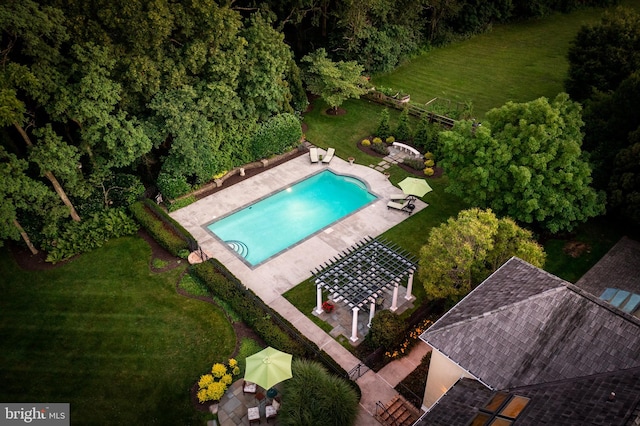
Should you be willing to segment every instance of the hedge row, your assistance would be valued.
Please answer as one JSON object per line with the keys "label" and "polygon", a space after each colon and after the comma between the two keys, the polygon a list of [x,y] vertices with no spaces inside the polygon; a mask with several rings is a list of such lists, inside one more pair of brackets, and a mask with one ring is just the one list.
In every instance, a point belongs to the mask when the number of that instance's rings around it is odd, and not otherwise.
{"label": "hedge row", "polygon": [[[187,257],[190,250],[189,233],[166,214],[164,211],[148,200],[137,202],[130,206],[130,209],[135,218],[146,231],[163,247],[175,256],[185,257],[185,250]],[[182,237],[177,229],[182,229],[184,232]]]}

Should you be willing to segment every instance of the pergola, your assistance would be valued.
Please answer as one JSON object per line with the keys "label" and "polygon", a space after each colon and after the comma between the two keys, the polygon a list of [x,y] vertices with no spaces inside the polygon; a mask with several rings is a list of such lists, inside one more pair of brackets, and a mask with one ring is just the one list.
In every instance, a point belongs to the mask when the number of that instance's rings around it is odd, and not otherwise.
{"label": "pergola", "polygon": [[322,288],[326,289],[336,303],[342,301],[352,308],[353,315],[351,340],[355,342],[358,338],[357,334],[358,312],[368,304],[370,305],[369,326],[374,316],[377,298],[389,289],[393,288],[391,311],[397,310],[398,292],[398,285],[408,275],[407,291],[405,297],[409,301],[412,297],[413,276],[417,266],[416,258],[396,245],[379,238],[368,237],[348,249],[337,257],[312,272],[314,276],[317,289],[317,302],[316,313],[320,314],[322,310]]}

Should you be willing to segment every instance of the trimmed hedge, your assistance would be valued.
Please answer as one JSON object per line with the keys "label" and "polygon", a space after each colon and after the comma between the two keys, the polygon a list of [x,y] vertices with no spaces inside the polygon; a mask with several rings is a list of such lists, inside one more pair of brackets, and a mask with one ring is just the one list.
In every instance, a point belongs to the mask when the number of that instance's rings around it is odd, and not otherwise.
{"label": "trimmed hedge", "polygon": [[178,256],[185,250],[189,251],[190,245],[189,241],[190,235],[186,230],[171,218],[160,208],[148,199],[144,201],[137,202],[130,206],[130,210],[138,222],[159,244],[173,255]]}
{"label": "trimmed hedge", "polygon": [[265,158],[286,152],[291,147],[296,145],[302,136],[301,124],[299,120],[294,114],[284,113],[272,117],[262,124],[252,139],[251,148],[252,154],[255,159]]}

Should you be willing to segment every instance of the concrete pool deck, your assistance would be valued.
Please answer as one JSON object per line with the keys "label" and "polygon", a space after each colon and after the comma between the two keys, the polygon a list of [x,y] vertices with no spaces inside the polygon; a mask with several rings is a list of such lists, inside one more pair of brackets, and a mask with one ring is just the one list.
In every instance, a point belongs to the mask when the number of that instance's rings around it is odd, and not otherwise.
{"label": "concrete pool deck", "polygon": [[[310,163],[308,155],[304,155],[219,191],[171,214],[171,216],[190,232],[206,253],[217,259],[266,303],[330,356],[348,372],[359,365],[360,361],[285,299],[282,294],[312,276],[311,271],[321,266],[367,236],[375,237],[410,217],[406,212],[386,208],[390,196],[403,193],[400,189],[392,185],[384,175],[369,165],[352,164],[336,156],[329,164]],[[323,169],[328,168],[339,174],[354,176],[366,182],[371,192],[378,196],[377,200],[256,267],[250,267],[222,242],[213,236],[206,228],[209,223],[259,199],[282,189]],[[367,425],[378,424],[372,416],[376,413],[376,401],[387,402],[398,394],[382,375],[369,371],[356,380],[362,391],[357,425]],[[415,203],[414,214],[428,206],[418,198]],[[365,337],[359,334],[359,341]]]}
{"label": "concrete pool deck", "polygon": [[[309,162],[308,156],[301,156],[213,194],[175,212],[170,215],[189,231],[207,253],[221,262],[238,278],[268,304],[283,293],[310,277],[313,270],[364,238],[368,236],[375,237],[411,216],[406,213],[392,209],[388,209],[386,205],[391,195],[402,194],[401,190],[391,184],[383,174],[368,166],[353,164],[336,157],[327,165]],[[337,173],[357,177],[367,183],[370,191],[379,197],[376,201],[257,266],[252,268],[222,242],[213,236],[205,227],[212,221],[224,216],[261,198],[278,191],[323,169],[328,168]],[[418,198],[414,212],[424,209],[427,205]]]}

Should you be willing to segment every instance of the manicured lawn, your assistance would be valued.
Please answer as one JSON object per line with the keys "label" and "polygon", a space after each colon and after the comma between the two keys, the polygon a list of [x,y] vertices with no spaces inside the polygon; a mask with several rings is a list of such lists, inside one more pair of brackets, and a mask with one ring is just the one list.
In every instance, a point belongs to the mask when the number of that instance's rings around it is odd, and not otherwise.
{"label": "manicured lawn", "polygon": [[481,117],[490,109],[501,106],[508,101],[526,102],[542,96],[553,98],[564,89],[564,82],[568,68],[566,55],[569,44],[583,25],[597,23],[601,18],[604,9],[589,8],[568,14],[555,14],[549,18],[510,25],[498,25],[490,32],[425,53],[387,74],[372,77],[372,83],[376,86],[390,87],[411,94],[411,100],[418,103],[425,103],[436,97],[463,102],[472,101],[476,117]]}
{"label": "manicured lawn", "polygon": [[235,335],[223,312],[210,304],[190,299],[176,293],[175,288],[184,267],[160,274],[150,272],[148,264],[152,250],[140,238],[128,237],[109,242],[102,248],[49,271],[27,272],[20,270],[6,250],[0,251],[1,294],[0,309],[0,400],[7,402],[70,402],[72,424],[128,425],[149,424],[203,424],[206,418],[191,407],[189,390],[201,374],[207,373],[214,361],[226,361],[235,348]]}

